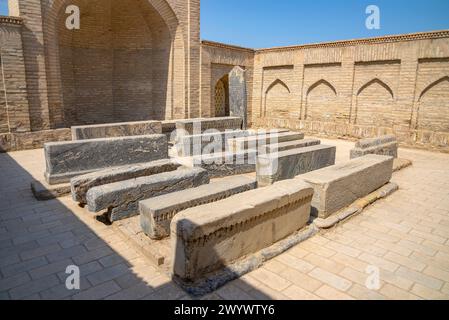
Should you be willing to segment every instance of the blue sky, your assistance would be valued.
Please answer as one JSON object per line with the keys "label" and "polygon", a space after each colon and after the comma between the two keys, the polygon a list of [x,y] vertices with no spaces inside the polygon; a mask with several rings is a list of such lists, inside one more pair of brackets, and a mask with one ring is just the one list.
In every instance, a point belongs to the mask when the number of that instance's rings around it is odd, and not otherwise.
{"label": "blue sky", "polygon": [[[255,48],[290,45],[377,36],[435,30],[449,29],[449,0],[315,0],[311,1],[299,0],[201,0],[201,33],[202,39],[211,40]],[[380,9],[381,26],[380,30],[368,30],[365,26],[365,8],[371,4],[377,5]],[[0,0],[0,14],[7,14],[7,0]]]}

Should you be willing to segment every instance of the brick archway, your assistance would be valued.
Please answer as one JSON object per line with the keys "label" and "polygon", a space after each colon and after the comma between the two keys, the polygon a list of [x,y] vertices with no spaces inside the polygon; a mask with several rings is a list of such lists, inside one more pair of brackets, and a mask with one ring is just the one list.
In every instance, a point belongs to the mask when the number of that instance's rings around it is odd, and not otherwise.
{"label": "brick archway", "polygon": [[[184,105],[185,101],[185,55],[183,34],[178,19],[166,0],[100,0],[95,2],[84,0],[56,0],[44,10],[44,18],[45,47],[47,63],[49,106],[54,127],[70,126],[75,124],[96,123],[173,118],[175,114],[174,105]],[[81,30],[70,31],[65,28],[65,5],[79,5],[81,12]],[[110,51],[103,56],[93,53],[96,50]]]}

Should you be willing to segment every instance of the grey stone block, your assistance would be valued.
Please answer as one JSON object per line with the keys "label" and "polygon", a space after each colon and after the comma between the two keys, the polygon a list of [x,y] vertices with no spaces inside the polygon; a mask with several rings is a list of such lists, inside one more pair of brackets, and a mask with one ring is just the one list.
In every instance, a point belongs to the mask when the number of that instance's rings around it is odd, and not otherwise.
{"label": "grey stone block", "polygon": [[79,140],[94,139],[118,137],[147,135],[158,134],[162,134],[162,126],[160,121],[141,121],[137,122],[131,122],[115,123],[80,126],[75,126],[71,127],[72,136],[72,140]]}
{"label": "grey stone block", "polygon": [[226,130],[242,130],[242,118],[238,117],[218,117],[216,118],[201,118],[184,120],[180,120],[176,122],[176,128],[179,132],[179,136],[187,135],[191,135],[204,133],[209,130],[216,130],[222,132]]}
{"label": "grey stone block", "polygon": [[284,133],[266,134],[246,137],[242,137],[228,140],[229,150],[234,151],[241,151],[249,149],[259,149],[267,145],[273,144],[277,144],[290,141],[300,140],[304,139],[304,134],[296,132],[282,132]]}
{"label": "grey stone block", "polygon": [[31,189],[33,194],[37,200],[42,201],[50,200],[65,196],[70,194],[70,184],[66,183],[55,185],[50,185],[43,181],[32,181],[31,184]]}
{"label": "grey stone block", "polygon": [[244,176],[234,176],[225,178],[196,188],[179,191],[139,202],[140,220],[142,229],[151,239],[161,239],[170,235],[170,223],[174,216],[179,212],[186,209],[209,203],[227,198],[236,194],[251,190],[256,188],[256,181],[252,178]]}
{"label": "grey stone block", "polygon": [[275,184],[271,186],[241,193],[220,201],[188,209],[177,214],[173,219],[171,224],[172,262],[171,268],[174,275],[185,282],[193,282],[214,271],[222,269],[241,258],[257,252],[296,232],[306,225],[310,217],[310,205],[314,191],[309,185],[293,180],[287,180]]}
{"label": "grey stone block", "polygon": [[259,187],[269,185],[282,180],[291,179],[298,175],[333,165],[335,164],[336,146],[318,145],[313,146],[290,150],[258,156],[256,168],[258,185]]}
{"label": "grey stone block", "polygon": [[356,143],[355,148],[350,151],[350,158],[352,159],[363,156],[368,154],[387,155],[392,157],[397,158],[398,154],[398,143],[396,137],[392,135],[381,136],[381,137],[365,139],[360,140]]}
{"label": "grey stone block", "polygon": [[242,129],[247,129],[247,92],[245,76],[245,70],[238,66],[235,66],[229,74],[229,102],[230,116],[240,117],[243,121]]}
{"label": "grey stone block", "polygon": [[89,173],[101,169],[137,163],[141,163],[168,158],[168,147],[165,135],[155,135],[127,137],[97,139],[66,142],[45,143],[44,148],[46,163],[46,170],[45,175],[46,179],[49,184],[56,184],[69,182],[71,178],[77,176]]}
{"label": "grey stone block", "polygon": [[221,152],[226,151],[227,143],[229,139],[233,139],[239,137],[245,137],[251,134],[249,131],[239,130],[234,130],[226,132],[208,133],[196,135],[182,136],[176,146],[179,156],[191,156],[216,152]]}
{"label": "grey stone block", "polygon": [[166,134],[167,140],[168,142],[173,143],[176,141],[176,122],[179,121],[183,121],[188,119],[179,119],[177,120],[167,120],[161,121],[162,127],[162,132],[165,136]]}
{"label": "grey stone block", "polygon": [[146,163],[136,164],[110,168],[98,171],[85,175],[75,177],[71,179],[71,192],[73,200],[82,204],[86,204],[86,195],[89,189],[98,186],[121,181],[132,179],[144,176],[149,176],[165,172],[173,171],[179,168],[180,164],[168,159],[163,159]]}
{"label": "grey stone block", "polygon": [[141,177],[137,178],[95,187],[89,190],[86,197],[89,211],[96,213],[108,209],[108,216],[111,222],[138,215],[138,202],[150,198],[181,190],[200,186],[209,183],[209,177],[206,170],[198,168],[192,169],[179,169],[175,171],[167,172],[145,177]]}
{"label": "grey stone block", "polygon": [[266,153],[272,153],[286,151],[293,149],[295,149],[312,146],[321,144],[321,141],[317,139],[302,139],[304,140],[299,140],[291,141],[275,144],[266,145],[265,147],[266,149]]}
{"label": "grey stone block", "polygon": [[326,218],[341,209],[349,205],[358,199],[367,195],[389,182],[392,176],[393,162],[393,157],[380,155],[368,155],[351,160],[347,162],[311,172],[296,177],[295,179],[309,183],[314,189],[314,195],[312,203],[314,213],[321,218]]}
{"label": "grey stone block", "polygon": [[211,178],[216,178],[254,172],[256,171],[256,157],[257,153],[254,149],[241,152],[225,152],[201,155],[191,157],[177,158],[176,160],[181,164],[187,167],[192,168],[196,167],[206,169]]}

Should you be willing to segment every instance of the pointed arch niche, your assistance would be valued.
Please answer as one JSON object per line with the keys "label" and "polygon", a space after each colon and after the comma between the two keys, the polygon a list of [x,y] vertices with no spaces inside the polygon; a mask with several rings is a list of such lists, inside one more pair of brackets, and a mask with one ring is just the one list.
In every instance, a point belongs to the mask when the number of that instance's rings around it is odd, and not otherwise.
{"label": "pointed arch niche", "polygon": [[395,102],[394,92],[388,84],[378,78],[374,78],[366,83],[358,89],[356,96],[355,124],[372,126],[393,127],[393,118],[392,113]]}
{"label": "pointed arch niche", "polygon": [[338,117],[337,92],[335,88],[331,83],[324,79],[320,79],[309,87],[306,93],[305,110],[305,119],[313,121],[336,121]]}
{"label": "pointed arch niche", "polygon": [[418,107],[417,124],[418,129],[436,131],[449,132],[449,76],[444,76],[429,84],[420,94],[417,103]]}
{"label": "pointed arch niche", "polygon": [[265,91],[264,96],[264,116],[268,117],[279,118],[287,118],[289,113],[289,107],[291,100],[291,93],[290,89],[286,83],[278,78],[269,85]]}

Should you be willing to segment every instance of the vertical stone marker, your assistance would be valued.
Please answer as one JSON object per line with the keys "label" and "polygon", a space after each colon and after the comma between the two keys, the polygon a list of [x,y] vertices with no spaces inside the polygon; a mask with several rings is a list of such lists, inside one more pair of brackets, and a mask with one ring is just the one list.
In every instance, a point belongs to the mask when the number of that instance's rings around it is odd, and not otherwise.
{"label": "vertical stone marker", "polygon": [[247,95],[245,74],[245,70],[238,66],[235,66],[229,74],[229,100],[230,116],[242,117],[243,121],[243,129],[247,129]]}

